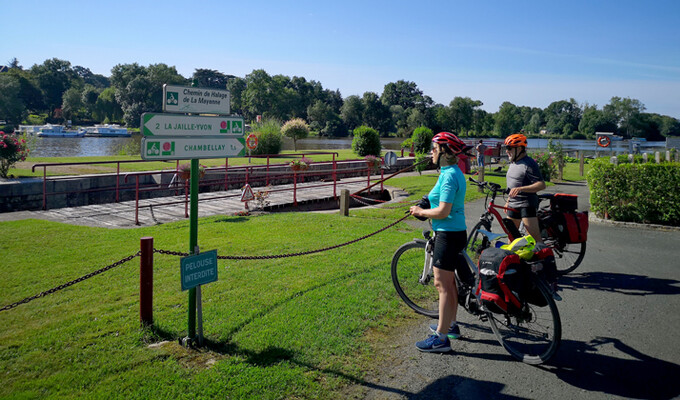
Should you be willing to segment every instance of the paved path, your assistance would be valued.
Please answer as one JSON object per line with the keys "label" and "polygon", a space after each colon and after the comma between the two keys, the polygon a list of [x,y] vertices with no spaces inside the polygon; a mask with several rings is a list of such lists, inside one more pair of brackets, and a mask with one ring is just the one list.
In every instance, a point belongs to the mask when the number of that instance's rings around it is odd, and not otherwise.
{"label": "paved path", "polygon": [[[0,221],[18,220],[31,218],[41,219],[78,225],[115,228],[130,228],[153,225],[181,220],[185,219],[185,195],[140,200],[138,217],[139,225],[135,225],[135,201],[62,208],[43,211],[22,211],[6,213],[0,213]],[[199,217],[218,215],[232,215],[237,212],[245,210],[244,203],[240,201],[241,192],[238,188],[226,191],[199,193]],[[297,183],[297,204],[313,201],[324,201],[332,199],[334,194],[333,182],[317,182]],[[273,186],[268,199],[272,208],[292,207],[294,203],[292,184]],[[367,182],[365,177],[343,179],[337,182],[336,195],[340,195],[342,189],[348,189],[351,194],[366,187]],[[255,202],[250,201],[250,210],[255,209]],[[264,188],[252,188],[256,192]],[[379,185],[372,190],[380,190]]]}

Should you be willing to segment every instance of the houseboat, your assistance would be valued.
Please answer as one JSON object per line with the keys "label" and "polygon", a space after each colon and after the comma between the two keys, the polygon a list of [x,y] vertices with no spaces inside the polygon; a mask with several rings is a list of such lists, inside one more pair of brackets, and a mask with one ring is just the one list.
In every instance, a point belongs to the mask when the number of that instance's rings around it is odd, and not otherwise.
{"label": "houseboat", "polygon": [[85,134],[78,131],[71,131],[67,130],[63,125],[57,125],[47,124],[41,127],[40,127],[35,136],[42,137],[83,137]]}
{"label": "houseboat", "polygon": [[78,131],[82,133],[86,136],[101,137],[130,137],[131,135],[126,128],[120,126],[116,124],[98,124],[96,125],[82,128]]}

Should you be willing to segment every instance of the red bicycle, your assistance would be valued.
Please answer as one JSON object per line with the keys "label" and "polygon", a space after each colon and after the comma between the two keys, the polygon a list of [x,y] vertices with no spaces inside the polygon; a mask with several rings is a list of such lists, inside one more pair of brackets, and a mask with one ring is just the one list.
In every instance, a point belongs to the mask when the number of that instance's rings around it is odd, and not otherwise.
{"label": "red bicycle", "polygon": [[[480,182],[469,177],[470,182],[482,188],[486,194],[485,207],[486,211],[481,215],[478,223],[473,227],[469,236],[466,249],[470,257],[476,262],[482,251],[492,245],[486,232],[492,232],[493,222],[497,221],[501,229],[508,237],[510,241],[523,236],[520,230],[522,226],[518,229],[510,218],[502,217],[498,210],[516,210],[494,204],[495,199],[498,194],[508,194],[508,189],[502,189],[500,185],[489,182]],[[548,221],[544,216],[550,211],[543,209],[539,209],[537,214],[541,233],[541,237],[544,243],[553,250],[557,267],[557,273],[561,276],[572,271],[579,266],[584,257],[586,249],[586,243],[567,243],[562,237],[554,234],[559,231],[556,227],[547,225]],[[540,201],[552,198],[552,194],[543,194],[538,196]],[[480,231],[484,231],[483,235]]]}

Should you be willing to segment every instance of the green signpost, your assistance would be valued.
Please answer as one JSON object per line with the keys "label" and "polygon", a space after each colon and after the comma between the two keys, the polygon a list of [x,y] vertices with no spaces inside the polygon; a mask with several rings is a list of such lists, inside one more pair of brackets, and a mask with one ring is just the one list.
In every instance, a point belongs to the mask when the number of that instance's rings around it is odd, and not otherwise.
{"label": "green signpost", "polygon": [[203,88],[164,85],[164,99],[163,110],[169,113],[144,113],[141,117],[140,129],[143,135],[141,154],[143,160],[168,160],[191,159],[190,190],[190,222],[189,251],[195,255],[181,259],[181,289],[189,291],[188,309],[188,344],[196,340],[196,313],[198,307],[199,321],[199,345],[202,338],[202,321],[200,299],[200,285],[217,280],[217,250],[198,254],[198,204],[199,158],[220,158],[241,156],[245,155],[244,121],[241,116],[229,115],[192,115],[171,113],[191,113],[228,114],[230,97],[228,91]]}

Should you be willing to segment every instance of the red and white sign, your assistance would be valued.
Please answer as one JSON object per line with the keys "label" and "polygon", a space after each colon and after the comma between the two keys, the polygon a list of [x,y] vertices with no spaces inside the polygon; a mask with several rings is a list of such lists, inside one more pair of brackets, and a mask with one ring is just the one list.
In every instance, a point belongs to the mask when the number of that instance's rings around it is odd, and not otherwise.
{"label": "red and white sign", "polygon": [[257,147],[258,143],[258,138],[255,134],[251,134],[247,136],[246,141],[246,146],[249,150],[253,150]]}
{"label": "red and white sign", "polygon": [[243,187],[242,192],[241,201],[244,202],[251,201],[255,199],[252,189],[249,184],[247,184]]}

